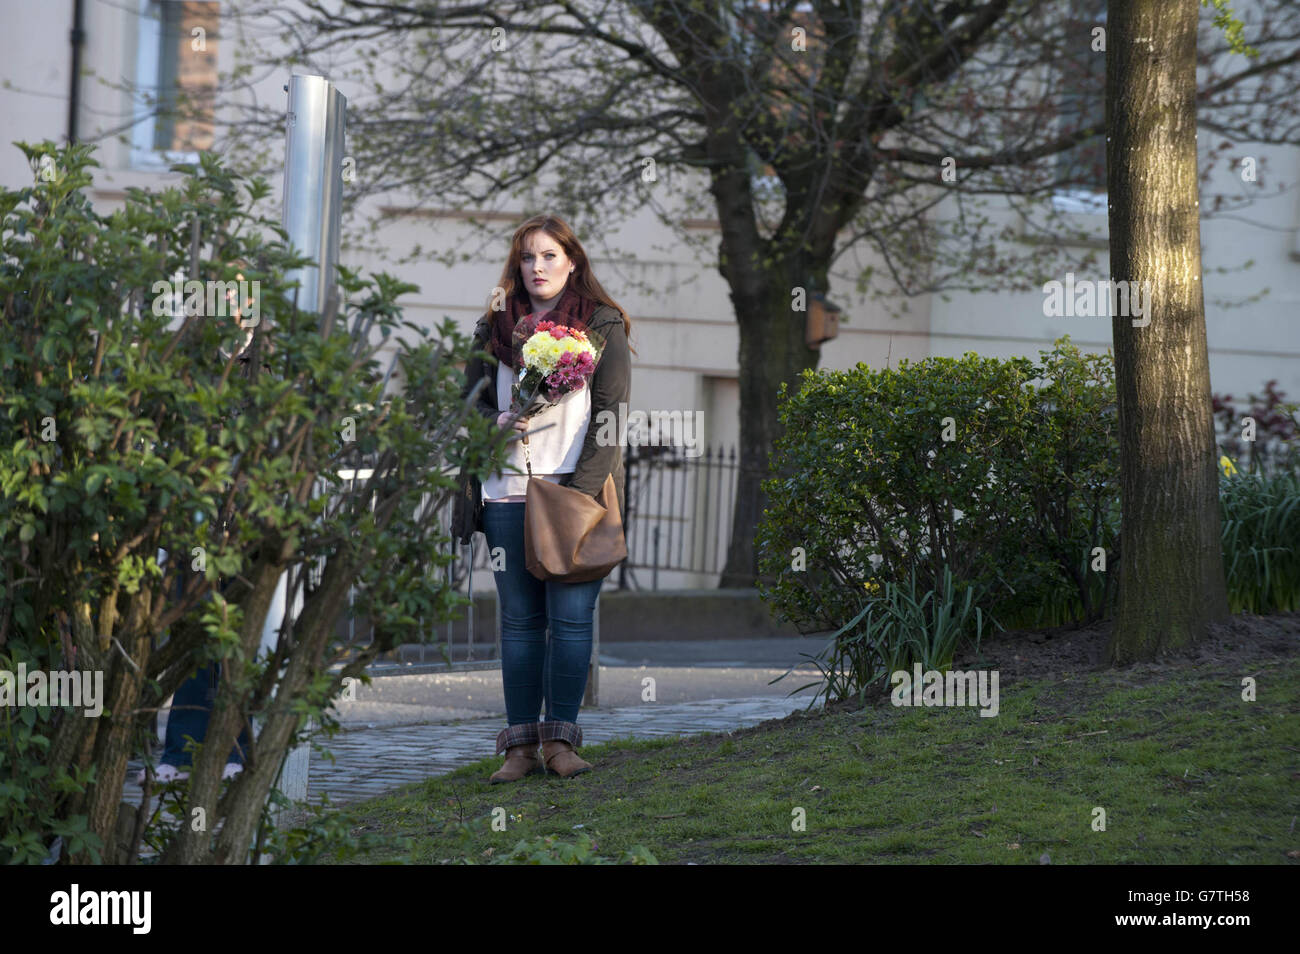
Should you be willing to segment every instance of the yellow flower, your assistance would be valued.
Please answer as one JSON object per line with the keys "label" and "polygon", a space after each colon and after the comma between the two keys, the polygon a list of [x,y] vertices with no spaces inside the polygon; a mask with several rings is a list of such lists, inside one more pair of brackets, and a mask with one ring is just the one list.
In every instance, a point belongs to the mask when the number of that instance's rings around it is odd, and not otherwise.
{"label": "yellow flower", "polygon": [[1232,460],[1225,455],[1221,455],[1219,462],[1225,476],[1229,476],[1238,472]]}
{"label": "yellow flower", "polygon": [[522,347],[522,354],[525,365],[539,370],[546,375],[553,373],[557,367],[561,356],[565,353],[588,353],[595,357],[595,348],[584,337],[581,341],[569,336],[557,340],[546,332],[537,332],[529,338]]}

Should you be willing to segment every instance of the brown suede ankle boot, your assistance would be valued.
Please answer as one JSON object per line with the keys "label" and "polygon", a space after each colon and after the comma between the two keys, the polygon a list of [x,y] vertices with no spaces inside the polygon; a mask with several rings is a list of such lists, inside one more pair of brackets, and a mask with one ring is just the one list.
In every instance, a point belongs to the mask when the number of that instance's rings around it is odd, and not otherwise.
{"label": "brown suede ankle boot", "polygon": [[546,770],[565,778],[569,778],[592,769],[592,765],[579,757],[569,742],[559,739],[542,741],[542,755]]}
{"label": "brown suede ankle boot", "polygon": [[536,743],[512,746],[507,749],[506,758],[502,767],[490,777],[490,782],[494,784],[517,781],[527,775],[544,772],[544,767],[538,756]]}

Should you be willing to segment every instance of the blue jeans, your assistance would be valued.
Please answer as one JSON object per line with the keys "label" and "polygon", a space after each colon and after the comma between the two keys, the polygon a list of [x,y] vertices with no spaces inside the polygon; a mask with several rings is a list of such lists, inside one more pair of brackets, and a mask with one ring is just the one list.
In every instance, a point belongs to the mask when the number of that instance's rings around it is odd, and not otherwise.
{"label": "blue jeans", "polygon": [[[166,725],[162,763],[186,770],[191,768],[192,752],[186,752],[187,736],[200,744],[204,742],[220,676],[220,664],[215,662],[201,667],[176,690]],[[249,745],[248,731],[246,727],[241,732],[226,761],[243,765]],[[183,593],[184,579],[177,577],[175,597],[179,600]],[[232,581],[224,579],[218,587],[223,594]]]}
{"label": "blue jeans", "polygon": [[[161,762],[183,769],[191,769],[192,753],[185,751],[187,735],[197,743],[204,742],[220,676],[220,664],[213,663],[202,667],[179,687],[174,696],[165,731],[165,748]],[[240,734],[226,761],[230,763],[243,764],[249,741],[246,727]]]}
{"label": "blue jeans", "polygon": [[483,527],[490,551],[503,548],[505,569],[494,571],[501,616],[501,658],[507,721],[510,726],[537,723],[544,701],[547,722],[576,723],[585,689],[592,649],[594,607],[603,579],[577,583],[539,580],[527,571],[524,544],[524,502],[487,502],[483,506]]}

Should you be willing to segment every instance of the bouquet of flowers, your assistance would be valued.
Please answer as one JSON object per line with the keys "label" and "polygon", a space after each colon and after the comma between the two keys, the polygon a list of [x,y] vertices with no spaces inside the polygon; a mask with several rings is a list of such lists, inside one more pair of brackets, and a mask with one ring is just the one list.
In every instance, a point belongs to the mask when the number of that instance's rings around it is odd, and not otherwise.
{"label": "bouquet of flowers", "polygon": [[[550,320],[537,320],[530,316],[518,322],[514,340],[523,342],[520,348],[521,366],[516,382],[512,386],[512,414],[528,419],[548,407],[555,406],[565,395],[582,389],[593,376],[603,345],[596,334],[577,330]],[[525,444],[528,439],[526,433],[522,439]]]}

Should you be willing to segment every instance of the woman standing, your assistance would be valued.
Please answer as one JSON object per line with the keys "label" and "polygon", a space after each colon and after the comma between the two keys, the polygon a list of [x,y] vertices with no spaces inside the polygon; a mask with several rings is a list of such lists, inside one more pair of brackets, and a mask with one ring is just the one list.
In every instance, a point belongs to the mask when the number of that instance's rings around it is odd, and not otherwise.
{"label": "woman standing", "polygon": [[[541,215],[528,219],[516,230],[493,303],[475,328],[475,347],[495,356],[496,366],[477,358],[468,362],[466,396],[480,379],[487,378],[476,408],[500,427],[511,427],[511,387],[522,364],[512,336],[517,323],[529,314],[547,313],[548,320],[594,334],[605,343],[590,383],[530,418],[512,422],[521,433],[553,423],[528,438],[533,475],[597,497],[608,475],[614,478],[620,515],[625,514],[624,465],[620,442],[598,440],[599,422],[617,417],[620,403],[628,403],[630,380],[630,319],[597,282],[585,252],[568,225],[555,216]],[[512,781],[545,770],[569,778],[593,767],[574,752],[583,742],[577,720],[591,661],[594,605],[604,579],[578,583],[536,579],[526,568],[524,544],[525,474],[502,471],[483,480],[481,522],[463,530],[462,543],[476,529],[484,531],[490,552],[504,554],[504,568],[493,570],[500,605],[502,674],[508,726],[498,735],[496,753],[507,752],[503,767],[491,776],[492,783]],[[522,442],[509,444],[508,461],[522,472],[525,466]]]}

